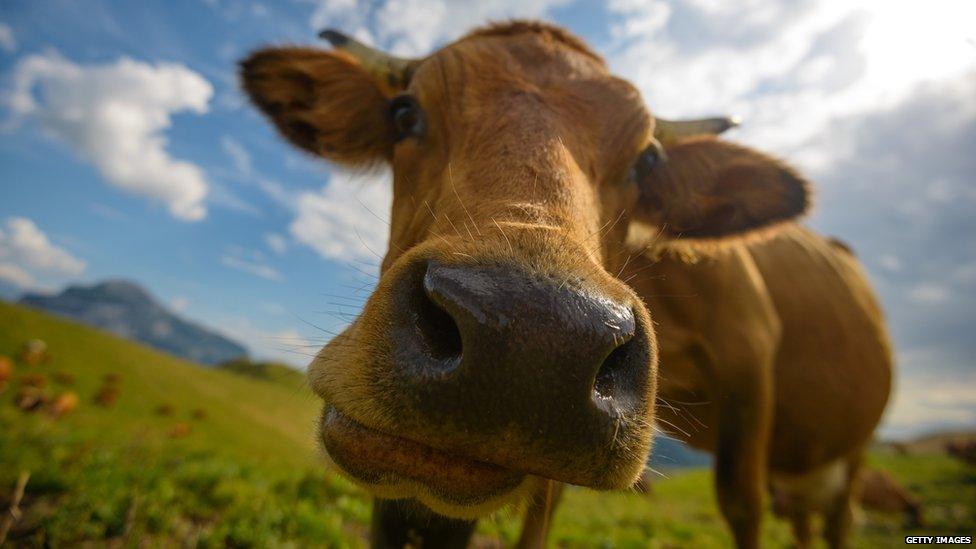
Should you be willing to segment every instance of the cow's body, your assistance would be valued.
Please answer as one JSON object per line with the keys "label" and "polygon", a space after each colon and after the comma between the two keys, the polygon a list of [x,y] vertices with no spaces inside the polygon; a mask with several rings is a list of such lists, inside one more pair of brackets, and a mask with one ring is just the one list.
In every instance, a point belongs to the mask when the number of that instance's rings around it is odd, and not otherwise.
{"label": "cow's body", "polygon": [[[801,547],[811,542],[810,515],[824,514],[827,540],[840,545],[850,520],[851,489],[864,448],[884,410],[891,384],[891,355],[882,315],[861,268],[848,249],[797,224],[767,240],[731,246],[690,259],[683,254],[666,251],[631,259],[621,279],[628,280],[654,312],[660,355],[658,421],[662,429],[692,446],[715,454],[718,499],[740,543],[751,544],[757,539],[763,490],[768,480],[776,496],[776,512],[791,521]],[[531,508],[525,524],[528,531],[542,522]]]}
{"label": "cow's body", "polygon": [[[786,474],[801,473],[845,456],[868,440],[886,404],[890,386],[890,352],[881,312],[855,258],[804,227],[795,226],[766,241],[733,247],[693,262],[664,255],[659,261],[645,258],[630,261],[635,280],[631,282],[654,311],[661,356],[660,418],[673,425],[663,427],[697,448],[715,452],[718,430],[701,425],[715,426],[727,394],[744,379],[765,375],[760,368],[771,367],[773,418],[769,469]],[[731,376],[731,382],[715,383]]]}
{"label": "cow's body", "polygon": [[761,466],[767,455],[770,480],[786,483],[843,462],[842,480],[829,496],[829,507],[809,510],[844,513],[834,521],[846,521],[850,474],[884,410],[891,384],[891,355],[881,313],[861,268],[850,253],[804,227],[794,226],[765,241],[734,246],[693,263],[666,254],[658,261],[642,257],[627,266],[635,278],[631,283],[653,311],[660,345],[660,402],[657,410],[660,426],[693,446],[716,454],[720,501],[732,517],[756,505],[767,473]]}

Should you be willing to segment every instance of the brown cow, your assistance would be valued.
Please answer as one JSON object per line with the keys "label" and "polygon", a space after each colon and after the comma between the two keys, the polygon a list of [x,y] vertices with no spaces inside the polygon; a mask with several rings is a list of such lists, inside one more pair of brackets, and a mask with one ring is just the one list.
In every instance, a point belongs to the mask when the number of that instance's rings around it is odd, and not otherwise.
{"label": "brown cow", "polygon": [[[730,126],[723,118],[681,124],[653,118],[633,86],[609,73],[602,59],[562,29],[538,23],[517,22],[480,29],[420,60],[393,59],[331,30],[323,33],[337,50],[288,47],[258,51],[242,63],[243,88],[289,141],[307,151],[354,168],[386,161],[392,166],[394,193],[388,250],[381,265],[381,279],[358,319],[322,349],[309,368],[310,385],[324,400],[320,437],[329,459],[341,472],[374,494],[373,545],[464,546],[477,518],[518,500],[556,501],[552,480],[605,489],[629,487],[642,470],[649,450],[657,389],[658,338],[662,359],[660,416],[694,445],[716,452],[718,499],[740,547],[757,546],[763,487],[768,473],[797,476],[855,461],[883,409],[889,385],[888,352],[880,315],[853,259],[790,221],[807,211],[809,186],[793,169],[762,153],[708,136]],[[715,259],[689,264],[659,249],[684,246],[717,250]],[[522,535],[527,546],[541,544],[550,521],[546,515]],[[839,510],[830,529],[838,545],[847,524]],[[831,496],[846,510],[846,489]],[[747,234],[769,239],[746,248]]]}
{"label": "brown cow", "polygon": [[971,465],[976,465],[976,439],[970,438],[960,438],[948,441],[945,445],[945,449],[947,454],[965,462]]}
{"label": "brown cow", "polygon": [[0,383],[3,383],[9,380],[12,376],[13,369],[13,365],[12,361],[8,358],[4,356],[0,355]]}
{"label": "brown cow", "polygon": [[41,364],[50,360],[47,343],[39,339],[33,339],[24,343],[21,348],[19,355],[19,360],[23,363],[30,366]]}
{"label": "brown cow", "polygon": [[73,412],[77,407],[79,403],[79,397],[74,391],[66,391],[56,396],[50,404],[47,411],[55,418],[60,418]]}
{"label": "brown cow", "polygon": [[4,356],[0,355],[0,393],[4,392],[13,373],[13,364],[11,360]]}
{"label": "brown cow", "polygon": [[918,528],[924,526],[923,508],[920,500],[899,483],[888,473],[879,469],[863,468],[858,476],[856,498],[863,508],[884,513],[898,513],[904,515],[906,528]]}

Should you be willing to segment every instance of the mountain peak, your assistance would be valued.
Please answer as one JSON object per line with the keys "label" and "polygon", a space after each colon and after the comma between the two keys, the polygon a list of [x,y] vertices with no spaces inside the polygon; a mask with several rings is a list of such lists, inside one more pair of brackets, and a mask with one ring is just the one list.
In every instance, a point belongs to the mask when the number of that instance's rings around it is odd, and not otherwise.
{"label": "mountain peak", "polygon": [[243,346],[208,329],[178,317],[155,300],[151,294],[135,282],[122,279],[110,279],[91,285],[72,285],[55,295],[26,294],[20,299],[20,303],[79,321],[114,333],[123,337],[141,342],[186,359],[207,364],[214,364],[247,356],[247,351]]}
{"label": "mountain peak", "polygon": [[100,299],[117,302],[146,304],[155,303],[151,295],[135,282],[123,279],[111,279],[88,286],[74,285],[66,288],[61,295],[72,295],[98,297]]}

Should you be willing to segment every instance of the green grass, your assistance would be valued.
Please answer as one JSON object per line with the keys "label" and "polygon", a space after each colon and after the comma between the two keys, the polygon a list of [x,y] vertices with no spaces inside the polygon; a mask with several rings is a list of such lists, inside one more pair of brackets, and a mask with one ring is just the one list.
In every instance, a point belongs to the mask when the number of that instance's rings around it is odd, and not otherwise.
{"label": "green grass", "polygon": [[[52,359],[41,366],[16,365],[14,379],[0,398],[0,506],[5,506],[20,471],[31,472],[22,507],[26,511],[14,530],[18,546],[71,546],[85,542],[137,545],[244,546],[363,546],[370,513],[369,498],[349,483],[322,470],[312,437],[318,404],[297,376],[261,369],[258,376],[203,368],[80,325],[0,302],[0,355],[14,356],[24,341],[39,337],[48,343]],[[707,470],[675,472],[655,484],[653,496],[624,493],[605,494],[578,488],[569,488],[555,518],[551,541],[561,547],[728,547],[731,540],[716,510]],[[956,533],[971,535],[976,529],[976,472],[944,456],[873,455],[871,462],[889,471],[925,502],[928,527],[916,533]],[[40,374],[49,380],[48,393],[75,391],[81,399],[77,411],[58,420],[43,412],[23,413],[12,404],[23,374]],[[854,547],[884,547],[901,544],[900,518],[868,514],[854,541]],[[509,545],[518,537],[519,513],[505,510],[479,524],[478,545]],[[102,408],[91,401],[106,374],[119,375],[119,399],[113,407]],[[763,530],[769,547],[789,546],[787,525],[768,519]],[[57,372],[72,373],[76,382],[65,387],[51,381]],[[175,439],[169,435],[176,423],[190,426],[189,434]],[[173,411],[161,416],[156,409],[164,405]],[[205,410],[205,418],[194,418],[195,409]]]}
{"label": "green grass", "polygon": [[[290,466],[306,465],[314,461],[313,427],[318,408],[315,397],[296,380],[293,385],[273,384],[249,377],[202,367],[118,338],[104,332],[20,307],[0,303],[0,354],[14,356],[23,342],[38,337],[48,343],[51,361],[40,366],[17,368],[21,373],[34,372],[50,376],[55,372],[70,372],[75,378],[74,390],[83,398],[78,412],[66,420],[76,430],[101,443],[114,442],[167,428],[177,420],[189,421],[189,412],[196,408],[204,410],[208,417],[183,443],[187,448],[212,450],[235,457]],[[121,376],[119,400],[115,406],[106,408],[90,405],[92,396],[101,385],[105,374]],[[160,417],[154,412],[159,405],[173,406],[175,417]]]}
{"label": "green grass", "polygon": [[[572,487],[555,517],[552,538],[559,547],[731,547],[731,538],[718,513],[712,490],[712,477],[708,470],[697,469],[677,472],[655,484],[653,496],[621,493],[607,494]],[[872,465],[888,471],[924,503],[926,527],[905,531],[902,516],[862,512],[851,545],[856,548],[880,548],[902,545],[904,535],[939,534],[973,535],[976,530],[976,470],[946,456],[938,455],[907,456],[875,455],[870,460]],[[764,521],[764,538],[768,547],[788,547],[792,542],[787,523],[773,518],[770,513]]]}
{"label": "green grass", "polygon": [[[345,546],[359,539],[369,516],[369,502],[347,482],[325,473],[318,464],[313,427],[319,404],[297,377],[274,376],[272,381],[201,367],[90,328],[0,302],[0,355],[14,356],[25,340],[39,337],[48,344],[51,360],[38,366],[16,365],[14,379],[0,400],[0,501],[7,499],[21,470],[31,472],[23,506],[27,509],[16,533],[24,545],[70,545],[87,540],[177,540],[207,546],[279,545],[288,543]],[[80,396],[76,412],[57,420],[42,412],[23,413],[12,404],[20,375],[38,374],[46,378],[50,395],[71,390]],[[106,374],[118,375],[119,398],[112,407],[100,407],[92,401]],[[54,384],[55,374],[67,372],[75,378],[70,387]],[[174,439],[169,434],[178,423],[190,426],[188,435]],[[168,416],[156,412],[161,405],[173,410]],[[202,410],[206,417],[195,419],[193,411]]]}

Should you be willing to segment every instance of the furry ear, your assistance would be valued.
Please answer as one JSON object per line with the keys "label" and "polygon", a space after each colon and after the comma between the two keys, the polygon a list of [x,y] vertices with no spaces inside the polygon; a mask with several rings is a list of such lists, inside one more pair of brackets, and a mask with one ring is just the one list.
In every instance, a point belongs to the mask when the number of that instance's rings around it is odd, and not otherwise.
{"label": "furry ear", "polygon": [[665,149],[666,157],[637,177],[641,195],[634,222],[653,227],[662,233],[673,238],[712,240],[751,233],[802,216],[808,209],[810,202],[809,183],[792,169],[771,157],[752,149],[722,141],[712,137],[699,137],[677,143]]}
{"label": "furry ear", "polygon": [[393,149],[394,132],[388,113],[388,99],[356,59],[342,52],[330,52],[309,48],[286,47],[264,49],[254,53],[240,63],[240,76],[243,87],[253,103],[268,116],[284,137],[298,147],[336,162],[350,166],[359,166],[390,158]]}

